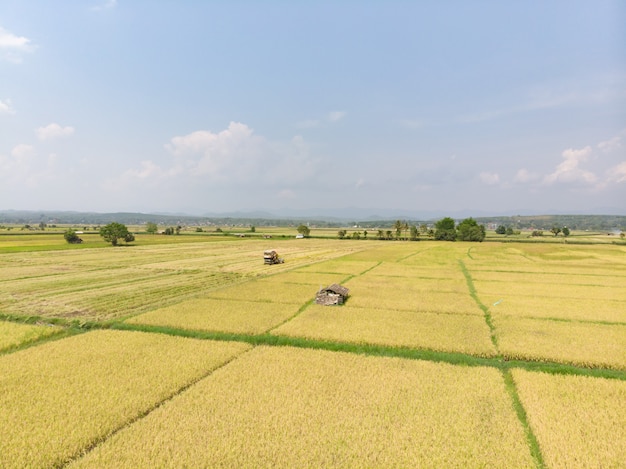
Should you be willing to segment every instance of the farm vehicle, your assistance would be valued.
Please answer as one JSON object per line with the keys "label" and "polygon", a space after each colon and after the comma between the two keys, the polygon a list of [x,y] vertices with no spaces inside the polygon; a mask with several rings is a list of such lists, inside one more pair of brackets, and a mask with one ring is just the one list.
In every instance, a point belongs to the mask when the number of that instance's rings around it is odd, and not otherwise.
{"label": "farm vehicle", "polygon": [[264,264],[271,265],[284,263],[284,259],[280,258],[275,250],[268,250],[264,251]]}

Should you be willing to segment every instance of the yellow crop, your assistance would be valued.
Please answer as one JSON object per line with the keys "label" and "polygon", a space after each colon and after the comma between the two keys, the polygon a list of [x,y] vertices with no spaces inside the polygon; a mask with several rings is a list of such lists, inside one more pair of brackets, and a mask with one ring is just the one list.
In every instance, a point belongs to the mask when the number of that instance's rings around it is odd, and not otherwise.
{"label": "yellow crop", "polygon": [[591,367],[600,367],[626,369],[626,325],[609,325],[579,322],[571,322],[505,317],[496,316],[494,320],[500,350],[504,356],[514,359],[529,360],[552,361]]}
{"label": "yellow crop", "polygon": [[319,288],[318,286],[301,284],[288,284],[282,285],[280,282],[273,279],[263,279],[256,281],[252,281],[238,285],[217,290],[210,292],[206,296],[211,298],[226,299],[236,299],[240,300],[301,305],[314,298]]}
{"label": "yellow crop", "polygon": [[521,425],[517,419],[500,373],[494,369],[457,366],[391,358],[365,357],[337,352],[269,347],[258,347],[203,380],[141,420],[121,431],[70,466],[74,469],[98,467],[229,467],[246,468],[269,467],[361,467],[399,468],[418,467],[532,467],[533,463]]}
{"label": "yellow crop", "polygon": [[517,370],[513,370],[513,376],[523,405],[526,409],[530,425],[539,443],[547,467],[596,468],[622,468],[626,459],[626,381],[578,376],[555,375]]}
{"label": "yellow crop", "polygon": [[60,328],[52,326],[45,326],[22,324],[0,321],[0,351],[39,339],[56,333],[60,331]]}
{"label": "yellow crop", "polygon": [[238,333],[262,333],[286,320],[298,312],[298,306],[293,304],[214,299],[192,299],[179,304],[156,310],[137,316],[126,321],[130,323],[165,326],[177,328]]}
{"label": "yellow crop", "polygon": [[236,355],[248,349],[249,345],[237,343],[219,343],[136,332],[110,331],[101,330],[48,343],[0,357],[0,468],[55,467],[75,456],[92,444],[103,439],[114,431],[210,372]]}
{"label": "yellow crop", "polygon": [[553,318],[572,320],[604,321],[609,322],[626,322],[626,302],[596,298],[567,298],[556,296],[559,287],[554,286],[555,296],[551,297],[545,296],[528,296],[516,295],[508,296],[491,293],[479,294],[481,301],[486,304],[494,315],[506,315],[518,317]]}
{"label": "yellow crop", "polygon": [[360,308],[348,306],[335,307],[323,306],[313,304],[292,320],[271,332],[276,334],[287,335],[332,341],[349,342],[431,349],[441,351],[453,351],[485,356],[495,355],[495,351],[491,342],[489,329],[483,317],[471,315],[441,314],[389,310],[381,308]]}

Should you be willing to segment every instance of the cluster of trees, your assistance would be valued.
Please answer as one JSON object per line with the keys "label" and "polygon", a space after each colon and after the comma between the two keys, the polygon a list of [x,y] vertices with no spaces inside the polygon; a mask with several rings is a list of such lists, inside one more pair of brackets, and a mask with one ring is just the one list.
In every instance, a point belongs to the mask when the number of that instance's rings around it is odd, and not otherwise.
{"label": "cluster of trees", "polygon": [[450,216],[436,222],[434,238],[440,240],[454,241],[456,240],[482,242],[486,235],[486,233],[484,225],[479,225],[476,220],[470,217],[465,219],[455,226],[454,220]]}
{"label": "cluster of trees", "polygon": [[[439,240],[455,241],[456,239],[464,241],[476,241],[480,242],[484,240],[486,234],[484,225],[480,225],[472,218],[463,219],[457,226],[452,218],[446,217],[435,223],[434,228],[428,228],[427,224],[415,225],[409,225],[406,221],[396,220],[391,230],[377,230],[377,239],[382,240],[406,240],[417,241],[421,236],[425,236]],[[354,239],[367,238],[368,232],[364,230],[362,236],[360,231],[353,232],[349,237],[347,230],[343,229],[338,231],[338,238],[343,239],[347,237]]]}
{"label": "cluster of trees", "polygon": [[301,224],[297,227],[297,232],[305,237],[308,237],[310,234],[310,229],[307,225]]}
{"label": "cluster of trees", "polygon": [[[510,226],[506,227],[503,225],[499,225],[495,231],[498,234],[509,236],[514,234],[519,235],[521,231],[515,230]],[[564,237],[568,237],[571,233],[569,228],[566,226],[562,227],[555,225],[549,231],[555,235],[553,236],[558,236],[559,233],[562,233]],[[544,234],[543,230],[533,230],[531,235],[534,237],[540,237]]]}

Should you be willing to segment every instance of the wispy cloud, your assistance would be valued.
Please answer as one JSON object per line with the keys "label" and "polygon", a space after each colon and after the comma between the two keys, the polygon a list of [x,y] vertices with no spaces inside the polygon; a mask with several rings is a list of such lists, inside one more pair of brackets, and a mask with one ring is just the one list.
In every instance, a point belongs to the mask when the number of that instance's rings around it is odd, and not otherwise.
{"label": "wispy cloud", "polygon": [[44,127],[39,127],[36,131],[37,136],[39,140],[45,140],[57,138],[66,137],[73,135],[75,130],[74,127],[69,126],[63,127],[56,123],[52,123]]}
{"label": "wispy cloud", "polygon": [[495,185],[499,183],[500,182],[500,178],[499,174],[491,172],[481,172],[479,176],[480,180],[485,184],[490,185]]}
{"label": "wispy cloud", "polygon": [[7,100],[4,101],[0,100],[0,114],[15,114],[15,112],[11,105],[11,101],[7,99]]}
{"label": "wispy cloud", "polygon": [[582,182],[591,184],[596,182],[598,178],[595,174],[590,171],[585,170],[580,167],[580,164],[587,161],[593,150],[589,145],[581,149],[568,149],[562,152],[563,162],[558,165],[554,172],[548,175],[544,179],[544,183],[551,184],[558,182]]}
{"label": "wispy cloud", "polygon": [[31,40],[26,37],[16,35],[1,27],[0,28],[0,59],[15,63],[22,63],[22,54],[32,52],[35,48],[35,47]]}
{"label": "wispy cloud", "polygon": [[107,0],[107,1],[101,4],[93,6],[91,9],[93,10],[91,11],[101,11],[111,9],[116,7],[117,5],[117,0]]}
{"label": "wispy cloud", "polygon": [[333,111],[329,113],[327,117],[329,122],[336,122],[342,119],[348,114],[344,111]]}
{"label": "wispy cloud", "polygon": [[191,185],[208,183],[229,186],[244,183],[254,186],[282,185],[296,183],[305,180],[315,172],[316,162],[309,157],[308,146],[299,135],[287,142],[272,142],[254,133],[253,129],[242,123],[231,122],[227,128],[217,133],[207,130],[198,130],[185,135],[173,137],[165,147],[174,158],[170,165],[161,165],[149,160],[142,161],[139,168],[128,169],[114,181],[109,181],[110,186],[130,185],[136,182],[151,184],[168,180],[179,180]]}

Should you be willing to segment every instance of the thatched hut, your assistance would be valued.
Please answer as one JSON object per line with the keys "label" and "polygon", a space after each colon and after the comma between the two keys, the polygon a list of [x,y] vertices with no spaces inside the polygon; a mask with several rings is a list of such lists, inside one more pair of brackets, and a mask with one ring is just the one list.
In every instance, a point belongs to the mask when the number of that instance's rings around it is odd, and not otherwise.
{"label": "thatched hut", "polygon": [[339,305],[343,304],[349,293],[349,289],[337,284],[333,284],[325,288],[319,290],[316,296],[316,304],[325,305]]}

